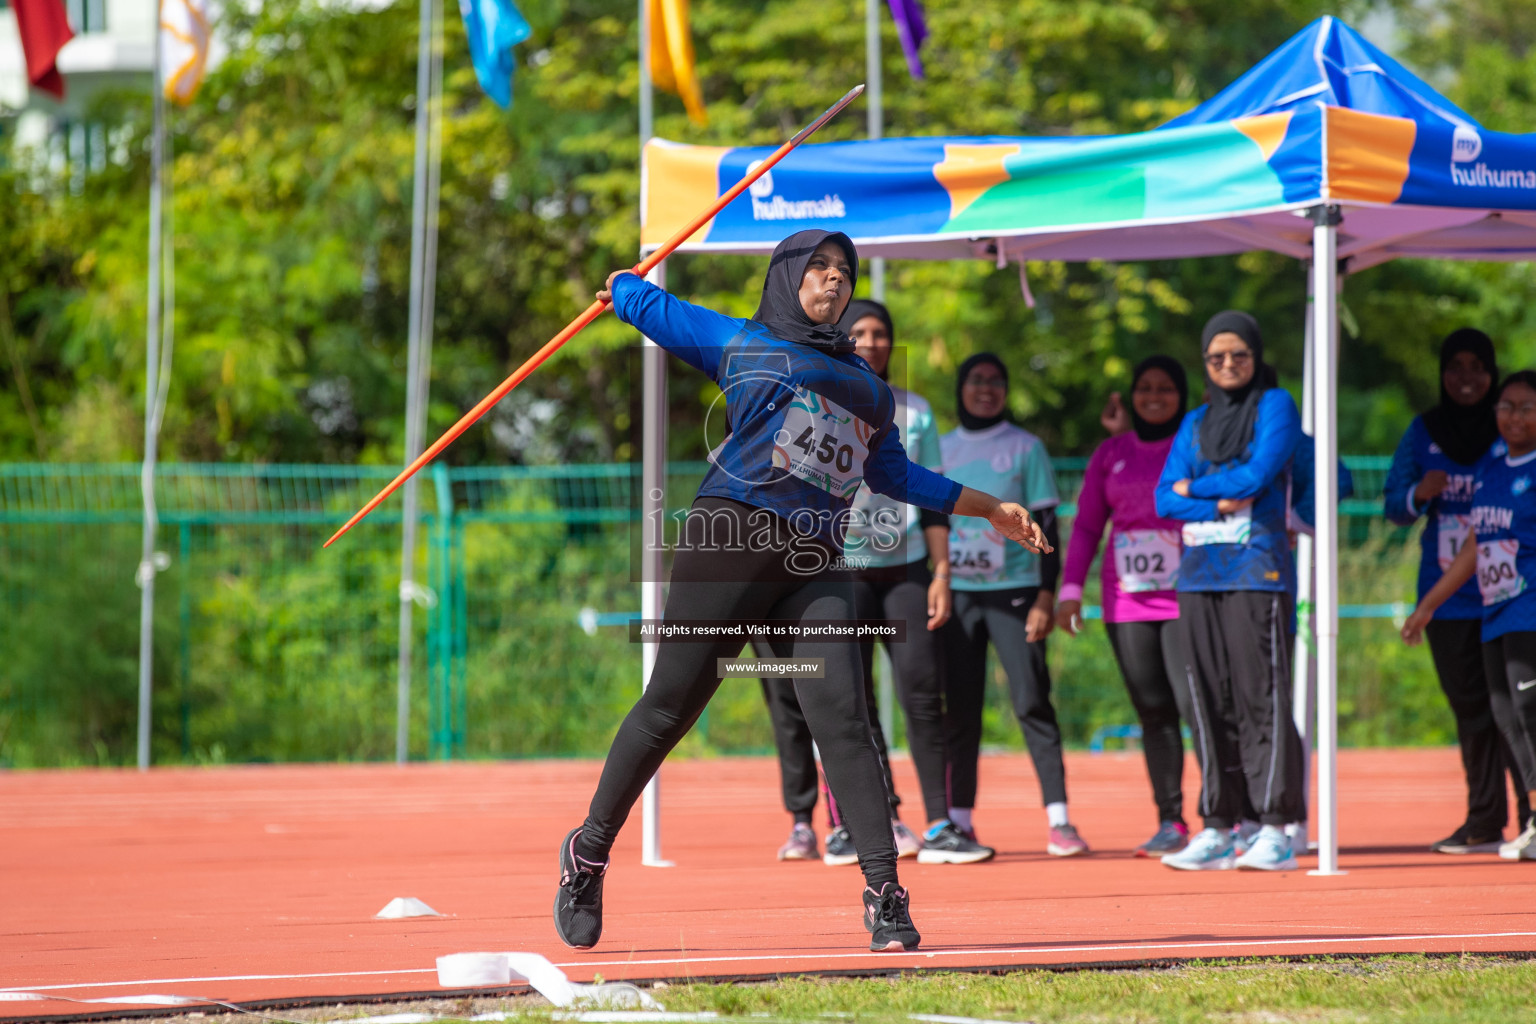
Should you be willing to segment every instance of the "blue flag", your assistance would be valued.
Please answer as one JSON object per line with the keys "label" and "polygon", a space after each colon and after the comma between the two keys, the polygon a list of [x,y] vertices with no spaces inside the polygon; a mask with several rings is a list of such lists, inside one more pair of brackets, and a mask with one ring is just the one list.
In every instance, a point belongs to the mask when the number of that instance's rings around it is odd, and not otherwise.
{"label": "blue flag", "polygon": [[514,62],[512,46],[528,38],[531,32],[528,24],[511,0],[460,0],[460,7],[466,30],[471,57],[479,81],[486,94],[501,107],[510,108]]}

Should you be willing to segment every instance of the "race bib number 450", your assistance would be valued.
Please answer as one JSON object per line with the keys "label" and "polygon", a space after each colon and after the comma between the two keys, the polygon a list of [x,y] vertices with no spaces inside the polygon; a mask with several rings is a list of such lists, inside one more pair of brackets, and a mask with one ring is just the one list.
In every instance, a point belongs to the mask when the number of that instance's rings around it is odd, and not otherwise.
{"label": "race bib number 450", "polygon": [[1526,590],[1527,583],[1517,568],[1519,540],[1509,539],[1485,542],[1478,545],[1477,560],[1478,583],[1484,605],[1489,607],[1517,596]]}
{"label": "race bib number 450", "polygon": [[785,413],[782,425],[775,437],[772,465],[822,490],[852,500],[864,478],[864,468],[875,427],[818,393],[800,387]]}
{"label": "race bib number 450", "polygon": [[1140,593],[1173,590],[1177,582],[1182,550],[1179,531],[1136,530],[1115,534],[1113,554],[1120,589],[1127,593]]}

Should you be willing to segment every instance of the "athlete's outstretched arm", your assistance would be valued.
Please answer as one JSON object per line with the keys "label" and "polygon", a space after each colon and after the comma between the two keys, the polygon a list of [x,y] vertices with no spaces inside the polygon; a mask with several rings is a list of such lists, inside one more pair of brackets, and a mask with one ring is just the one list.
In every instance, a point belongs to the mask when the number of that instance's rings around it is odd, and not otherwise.
{"label": "athlete's outstretched arm", "polygon": [[1013,502],[1005,502],[989,494],[964,486],[954,506],[954,514],[984,518],[1005,536],[1035,553],[1045,554],[1054,551],[1040,526],[1023,506]]}

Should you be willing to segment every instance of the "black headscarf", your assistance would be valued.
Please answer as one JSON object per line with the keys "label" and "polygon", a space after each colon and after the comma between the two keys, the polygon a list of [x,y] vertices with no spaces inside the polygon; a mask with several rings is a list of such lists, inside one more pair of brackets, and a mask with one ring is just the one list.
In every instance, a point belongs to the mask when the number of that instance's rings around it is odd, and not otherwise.
{"label": "black headscarf", "polygon": [[857,285],[858,252],[846,234],[816,229],[808,229],[793,234],[781,241],[773,252],[765,278],[760,306],[752,319],[767,328],[777,338],[840,353],[853,351],[853,343],[837,324],[814,324],[800,303],[799,290],[808,264],[816,249],[826,240],[834,241],[845,251],[850,267],[850,285]]}
{"label": "black headscarf", "polygon": [[1209,409],[1200,426],[1200,453],[1207,461],[1218,465],[1231,461],[1244,453],[1252,440],[1262,392],[1273,386],[1274,378],[1263,362],[1263,344],[1257,321],[1247,312],[1228,310],[1217,314],[1208,321],[1202,332],[1202,362],[1215,335],[1228,332],[1238,335],[1253,352],[1254,371],[1250,381],[1241,387],[1230,390],[1219,388],[1212,379],[1208,367],[1204,369]]}
{"label": "black headscarf", "polygon": [[[863,318],[873,316],[882,321],[894,348],[894,325],[888,310],[884,304],[871,299],[853,299],[849,303],[837,327],[851,337],[854,325]],[[878,373],[882,380],[888,380],[889,362],[884,371]]]}
{"label": "black headscarf", "polygon": [[[1440,357],[1440,403],[1424,414],[1422,420],[1431,439],[1449,458],[1463,465],[1474,465],[1498,437],[1497,425],[1493,409],[1499,388],[1492,386],[1498,379],[1498,370],[1492,341],[1483,331],[1464,327],[1453,332],[1442,341]],[[1444,388],[1444,374],[1454,356],[1463,352],[1472,353],[1491,376],[1490,388],[1483,398],[1473,405],[1463,405],[1456,402]]]}
{"label": "black headscarf", "polygon": [[1131,387],[1132,393],[1143,375],[1149,370],[1155,369],[1163,371],[1171,379],[1179,394],[1178,412],[1163,424],[1150,424],[1143,421],[1135,411],[1134,398],[1129,403],[1130,415],[1136,435],[1142,442],[1152,442],[1164,439],[1176,433],[1187,410],[1188,400],[1188,384],[1184,369],[1178,361],[1165,355],[1152,355],[1141,361],[1134,369]]}
{"label": "black headscarf", "polygon": [[1006,367],[998,356],[992,353],[986,352],[973,355],[965,360],[960,366],[957,377],[957,408],[959,421],[965,429],[974,431],[986,429],[1008,418],[1008,408],[1005,400],[1002,411],[996,416],[985,418],[976,416],[967,411],[964,404],[963,393],[964,383],[974,368],[983,364],[989,364],[995,367],[1003,379],[1006,388],[1008,381],[1008,373]]}

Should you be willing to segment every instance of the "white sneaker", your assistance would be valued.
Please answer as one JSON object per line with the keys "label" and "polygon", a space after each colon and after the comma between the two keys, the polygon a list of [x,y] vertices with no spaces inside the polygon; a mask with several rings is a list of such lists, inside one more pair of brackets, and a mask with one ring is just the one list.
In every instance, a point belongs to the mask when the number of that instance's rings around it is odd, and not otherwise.
{"label": "white sneaker", "polygon": [[1298,864],[1289,839],[1279,826],[1264,825],[1254,838],[1247,852],[1236,859],[1236,868],[1243,870],[1287,871],[1297,870]]}
{"label": "white sneaker", "polygon": [[1498,853],[1500,858],[1508,860],[1536,860],[1536,815],[1533,815],[1524,830],[1514,839],[1499,846]]}
{"label": "white sneaker", "polygon": [[1206,828],[1194,836],[1183,850],[1163,856],[1160,861],[1166,866],[1179,870],[1193,871],[1208,870],[1228,870],[1233,868],[1235,862],[1232,836],[1230,831]]}

